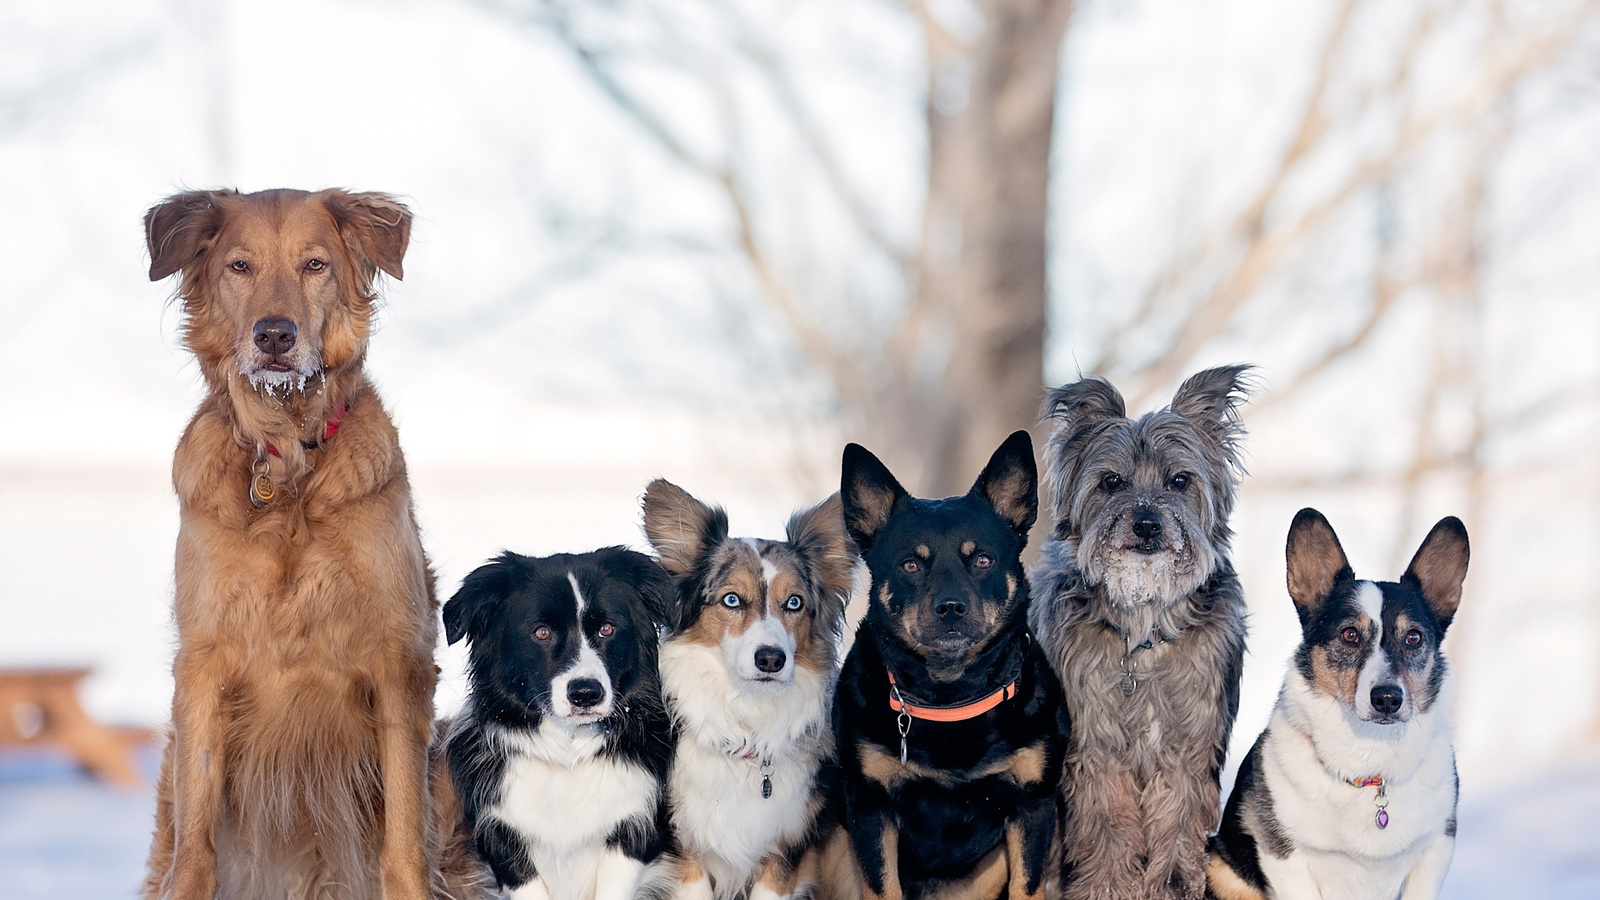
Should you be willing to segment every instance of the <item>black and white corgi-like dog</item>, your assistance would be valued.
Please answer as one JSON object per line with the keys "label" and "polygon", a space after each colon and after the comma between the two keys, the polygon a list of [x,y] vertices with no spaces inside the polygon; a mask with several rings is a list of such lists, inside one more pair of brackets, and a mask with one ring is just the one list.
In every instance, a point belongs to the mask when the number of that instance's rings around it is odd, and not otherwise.
{"label": "black and white corgi-like dog", "polygon": [[790,518],[785,542],[729,537],[727,516],[663,479],[650,484],[643,498],[644,530],[678,585],[677,609],[661,651],[662,685],[679,732],[669,783],[672,822],[682,860],[677,897],[767,900],[807,895],[817,882],[831,817],[826,814],[834,752],[829,712],[845,608],[851,589],[855,558],[837,495]]}
{"label": "black and white corgi-like dog", "polygon": [[476,850],[514,900],[630,900],[669,891],[675,868],[665,789],[673,751],[672,726],[661,693],[658,672],[658,632],[672,603],[673,585],[667,573],[650,557],[617,546],[583,554],[531,558],[507,552],[469,574],[442,612],[448,642],[469,639],[470,696],[448,732],[446,753],[464,819]]}
{"label": "black and white corgi-like dog", "polygon": [[1271,721],[1242,764],[1211,849],[1207,870],[1209,896],[1226,900],[1320,898],[1324,900],[1414,900],[1437,897],[1453,852],[1458,788],[1449,717],[1451,678],[1439,646],[1459,604],[1469,556],[1467,530],[1454,516],[1439,521],[1425,539],[1398,583],[1357,580],[1331,526],[1319,512],[1307,508],[1296,515],[1287,541],[1287,583],[1304,631]]}

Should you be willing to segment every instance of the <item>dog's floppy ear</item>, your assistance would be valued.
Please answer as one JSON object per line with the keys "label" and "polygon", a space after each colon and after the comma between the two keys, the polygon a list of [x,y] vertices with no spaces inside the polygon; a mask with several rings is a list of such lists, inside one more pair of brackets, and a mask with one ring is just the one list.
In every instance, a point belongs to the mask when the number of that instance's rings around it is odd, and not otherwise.
{"label": "dog's floppy ear", "polygon": [[787,540],[813,565],[820,582],[818,586],[824,596],[816,598],[825,619],[833,619],[842,613],[851,593],[857,557],[855,546],[845,528],[842,502],[839,494],[835,493],[815,506],[797,511],[790,517],[786,531]]}
{"label": "dog's floppy ear", "polygon": [[873,538],[889,520],[895,507],[908,494],[886,467],[876,456],[859,444],[849,443],[843,451],[841,497],[844,520],[850,536],[862,553],[868,551]]}
{"label": "dog's floppy ear", "polygon": [[1459,519],[1452,516],[1439,520],[1425,538],[1400,581],[1418,589],[1431,609],[1442,632],[1449,627],[1459,605],[1470,556],[1467,531]]}
{"label": "dog's floppy ear", "polygon": [[599,551],[611,557],[606,561],[607,568],[618,570],[638,592],[653,629],[673,625],[677,611],[677,590],[672,577],[656,560],[644,554],[621,547],[610,547]]}
{"label": "dog's floppy ear", "polygon": [[1320,607],[1340,581],[1353,579],[1354,575],[1338,539],[1327,519],[1315,509],[1305,508],[1297,513],[1291,525],[1286,545],[1287,587],[1304,629]]}
{"label": "dog's floppy ear", "polygon": [[971,489],[970,495],[985,497],[997,512],[1025,542],[1029,530],[1037,518],[1038,509],[1037,470],[1031,437],[1026,430],[1018,430],[1010,435],[995,452]]}
{"label": "dog's floppy ear", "polygon": [[519,581],[517,564],[527,559],[506,551],[498,557],[474,570],[464,578],[461,586],[443,608],[442,615],[448,644],[454,644],[464,637],[479,635],[491,619],[494,611],[512,592]]}
{"label": "dog's floppy ear", "polygon": [[403,279],[402,261],[408,246],[413,215],[406,206],[390,195],[376,192],[352,193],[340,190],[327,190],[320,195],[335,220],[345,243],[361,265],[380,269],[396,279]]}
{"label": "dog's floppy ear", "polygon": [[185,268],[205,254],[222,227],[223,213],[216,201],[221,197],[237,195],[235,191],[208,191],[183,192],[169,197],[147,211],[144,220],[145,232],[150,260],[149,279],[157,282]]}
{"label": "dog's floppy ear", "polygon": [[1171,406],[1172,410],[1199,427],[1227,450],[1230,459],[1234,458],[1234,448],[1244,433],[1238,409],[1248,398],[1253,384],[1249,374],[1254,367],[1243,363],[1204,370],[1187,378],[1175,393]]}
{"label": "dog's floppy ear", "polygon": [[647,486],[642,502],[644,532],[659,556],[661,564],[675,579],[686,579],[692,577],[712,549],[728,538],[728,519],[723,509],[705,504],[671,482],[658,478]]}

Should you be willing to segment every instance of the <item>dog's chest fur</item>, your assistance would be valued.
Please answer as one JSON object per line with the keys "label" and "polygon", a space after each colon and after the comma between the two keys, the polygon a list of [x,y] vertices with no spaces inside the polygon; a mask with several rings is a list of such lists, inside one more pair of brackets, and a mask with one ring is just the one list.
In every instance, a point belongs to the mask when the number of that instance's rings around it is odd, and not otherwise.
{"label": "dog's chest fur", "polygon": [[[1447,716],[1448,695],[1401,726],[1377,726],[1353,723],[1337,701],[1317,695],[1298,672],[1291,670],[1279,703],[1254,755],[1259,771],[1256,790],[1270,798],[1271,817],[1291,850],[1283,858],[1260,846],[1260,866],[1271,883],[1287,882],[1274,871],[1305,865],[1321,887],[1324,898],[1393,898],[1427,846],[1453,826],[1456,796],[1454,759]],[[1348,780],[1381,774],[1387,798],[1388,828],[1376,827],[1376,787],[1354,788]]]}
{"label": "dog's chest fur", "polygon": [[[831,739],[827,721],[828,677],[798,666],[792,684],[766,695],[749,694],[732,685],[717,649],[682,640],[665,643],[661,658],[663,685],[682,730],[670,775],[674,827],[679,840],[700,856],[721,897],[737,893],[756,872],[763,857],[777,845],[798,840],[811,825],[816,775]],[[762,798],[760,760],[771,760],[771,798]]]}
{"label": "dog's chest fur", "polygon": [[[1231,728],[1245,637],[1244,601],[1236,578],[1229,572],[1213,578],[1190,603],[1188,614],[1177,617],[1183,629],[1171,640],[1152,639],[1149,647],[1128,649],[1127,641],[1103,614],[1104,604],[1048,544],[1044,565],[1058,567],[1038,573],[1042,597],[1032,608],[1034,629],[1062,681],[1074,724],[1072,755],[1079,758],[1085,749],[1114,754],[1133,763],[1136,776],[1147,776],[1161,767],[1159,756],[1170,755],[1174,747],[1205,749],[1198,755],[1210,757]],[[1124,691],[1129,673],[1136,683],[1131,694]]]}
{"label": "dog's chest fur", "polygon": [[527,839],[533,864],[554,898],[590,896],[607,839],[621,822],[653,817],[661,786],[648,770],[630,760],[605,752],[603,734],[587,726],[570,733],[546,721],[534,732],[493,727],[488,740],[504,754],[497,801],[487,807],[483,813],[503,822]]}

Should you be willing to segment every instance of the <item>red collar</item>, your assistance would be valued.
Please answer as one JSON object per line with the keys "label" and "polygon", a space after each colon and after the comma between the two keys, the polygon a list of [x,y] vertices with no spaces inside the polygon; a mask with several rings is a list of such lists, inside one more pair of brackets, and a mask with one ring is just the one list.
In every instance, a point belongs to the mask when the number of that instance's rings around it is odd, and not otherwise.
{"label": "red collar", "polygon": [[971,703],[953,707],[916,706],[903,701],[896,686],[896,679],[892,672],[886,669],[891,686],[889,701],[891,709],[917,719],[941,722],[954,722],[968,720],[983,714],[1015,695],[1017,683],[1013,681],[995,692]]}
{"label": "red collar", "polygon": [[[349,403],[343,403],[338,409],[335,415],[326,422],[321,441],[326,441],[332,438],[339,429],[348,411]],[[267,453],[281,458],[281,454],[273,444],[267,443],[266,447]],[[320,442],[302,441],[302,445],[307,449],[312,449],[319,446]]]}

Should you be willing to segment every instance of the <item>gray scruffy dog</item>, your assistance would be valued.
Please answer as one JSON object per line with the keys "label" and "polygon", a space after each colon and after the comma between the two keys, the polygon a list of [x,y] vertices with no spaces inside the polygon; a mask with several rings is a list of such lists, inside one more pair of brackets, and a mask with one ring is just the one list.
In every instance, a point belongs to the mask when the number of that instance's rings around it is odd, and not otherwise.
{"label": "gray scruffy dog", "polygon": [[1129,420],[1121,394],[1104,379],[1088,378],[1053,391],[1043,413],[1057,422],[1046,447],[1047,483],[1052,490],[1054,526],[1034,578],[1033,628],[1064,685],[1073,728],[1062,790],[1069,814],[1063,839],[1062,882],[1065,900],[1160,900],[1203,897],[1206,838],[1218,821],[1219,777],[1238,703],[1246,627],[1242,588],[1227,556],[1231,533],[1228,523],[1242,469],[1239,445],[1244,433],[1236,408],[1247,396],[1247,365],[1201,371],[1183,383],[1169,407]]}

